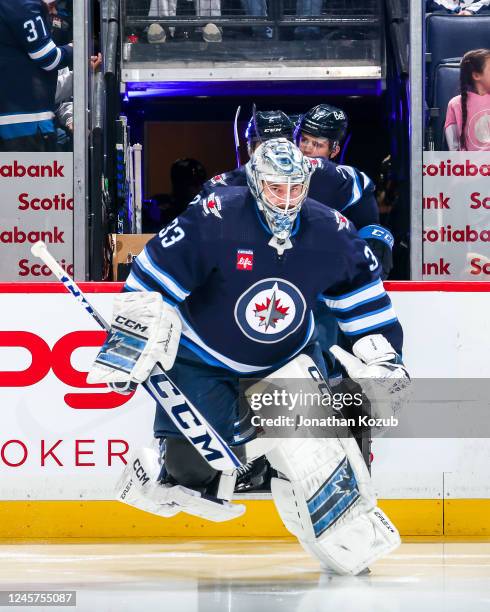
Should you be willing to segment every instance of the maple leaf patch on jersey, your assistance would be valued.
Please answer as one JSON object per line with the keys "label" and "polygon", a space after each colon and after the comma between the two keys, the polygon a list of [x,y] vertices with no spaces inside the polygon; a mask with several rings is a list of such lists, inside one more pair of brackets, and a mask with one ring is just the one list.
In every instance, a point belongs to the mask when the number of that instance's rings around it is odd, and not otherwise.
{"label": "maple leaf patch on jersey", "polygon": [[253,340],[262,343],[274,343],[282,340],[297,330],[303,322],[306,311],[306,304],[303,296],[297,287],[288,281],[277,278],[269,278],[256,283],[244,292],[238,299],[235,306],[235,321],[244,335]]}
{"label": "maple leaf patch on jersey", "polygon": [[222,219],[221,213],[220,212],[222,208],[221,201],[220,197],[212,193],[201,201],[201,204],[203,208],[203,214],[206,216],[210,215],[210,214]]}
{"label": "maple leaf patch on jersey", "polygon": [[210,183],[213,185],[220,185],[227,186],[226,178],[226,174],[219,174],[210,179]]}
{"label": "maple leaf patch on jersey", "polygon": [[315,169],[324,167],[324,162],[322,158],[316,158],[310,157],[309,160],[313,168]]}
{"label": "maple leaf patch on jersey", "polygon": [[349,229],[350,225],[349,220],[343,215],[339,212],[335,210],[334,212],[335,216],[338,226],[337,231],[339,231],[343,229]]}

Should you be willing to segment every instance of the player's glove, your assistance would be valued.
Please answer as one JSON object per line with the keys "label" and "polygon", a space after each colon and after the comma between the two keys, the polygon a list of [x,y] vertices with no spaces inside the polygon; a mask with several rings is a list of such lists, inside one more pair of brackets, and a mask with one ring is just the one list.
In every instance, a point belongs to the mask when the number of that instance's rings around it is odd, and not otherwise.
{"label": "player's glove", "polygon": [[349,376],[362,387],[364,393],[370,401],[372,414],[376,418],[388,418],[399,410],[407,397],[408,388],[410,384],[410,377],[399,356],[385,337],[380,334],[374,334],[362,338],[353,345],[353,355],[336,345],[331,347],[330,351],[346,370]]}
{"label": "player's glove", "polygon": [[379,262],[381,267],[381,271],[380,275],[383,281],[387,279],[393,267],[393,256],[392,251],[394,243],[394,238],[390,231],[379,225],[368,225],[359,230],[358,235],[366,241]]}
{"label": "player's glove", "polygon": [[115,391],[124,394],[133,392],[137,385],[147,379],[156,363],[160,362],[164,370],[170,370],[174,363],[179,343],[181,331],[181,321],[174,307],[163,301],[162,296],[156,292],[133,292],[120,294],[114,299],[113,315],[111,327],[104,344],[101,348],[87,376],[87,383],[106,383]]}

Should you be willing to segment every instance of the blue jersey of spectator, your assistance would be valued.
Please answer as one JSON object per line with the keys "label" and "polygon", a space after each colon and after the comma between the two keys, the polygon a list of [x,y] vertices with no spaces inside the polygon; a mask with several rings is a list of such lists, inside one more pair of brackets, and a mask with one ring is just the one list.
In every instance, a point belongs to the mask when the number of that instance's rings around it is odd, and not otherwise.
{"label": "blue jersey of spectator", "polygon": [[[35,139],[55,134],[54,117],[58,69],[72,65],[73,51],[70,45],[59,47],[52,40],[45,2],[41,0],[0,0],[0,72],[4,86],[0,88],[0,147],[6,150],[43,150],[35,146]],[[22,145],[23,141],[29,143],[30,149]]]}

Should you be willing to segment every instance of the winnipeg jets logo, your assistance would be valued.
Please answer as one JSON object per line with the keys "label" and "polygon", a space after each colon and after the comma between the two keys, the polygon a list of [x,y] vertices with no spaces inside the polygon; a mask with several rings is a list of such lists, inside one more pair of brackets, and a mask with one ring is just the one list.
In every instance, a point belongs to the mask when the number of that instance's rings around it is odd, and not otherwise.
{"label": "winnipeg jets logo", "polygon": [[222,175],[220,174],[218,175],[217,175],[210,180],[210,183],[214,185],[221,185],[225,186],[227,185],[226,180],[226,175]]}
{"label": "winnipeg jets logo", "polygon": [[338,211],[334,211],[335,216],[338,226],[337,231],[339,231],[345,228],[348,229],[350,228],[349,220],[339,212]]}
{"label": "winnipeg jets logo", "polygon": [[484,109],[475,114],[468,120],[467,137],[474,150],[488,150],[490,143],[490,114],[488,109]]}
{"label": "winnipeg jets logo", "polygon": [[235,321],[244,335],[253,340],[262,343],[272,343],[279,342],[299,329],[305,318],[306,308],[304,297],[296,286],[289,282],[279,278],[270,278],[255,283],[238,298],[235,307]]}
{"label": "winnipeg jets logo", "polygon": [[222,219],[220,212],[222,207],[220,198],[213,193],[205,199],[203,199],[201,203],[203,208],[203,212],[205,216],[212,215]]}
{"label": "winnipeg jets logo", "polygon": [[320,158],[315,158],[309,157],[311,158],[308,158],[310,163],[313,168],[313,169],[322,168],[324,167],[324,164],[322,159]]}
{"label": "winnipeg jets logo", "polygon": [[269,327],[276,328],[278,322],[286,318],[289,308],[290,307],[284,307],[280,305],[280,300],[275,297],[278,291],[277,282],[273,288],[271,297],[266,297],[266,304],[256,304],[255,315],[260,319],[259,327],[265,326],[265,331],[267,331]]}

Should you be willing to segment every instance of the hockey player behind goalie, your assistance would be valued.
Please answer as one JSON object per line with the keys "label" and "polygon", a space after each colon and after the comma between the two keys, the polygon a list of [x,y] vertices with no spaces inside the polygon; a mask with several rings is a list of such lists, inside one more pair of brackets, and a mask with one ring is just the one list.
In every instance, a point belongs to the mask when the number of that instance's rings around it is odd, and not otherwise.
{"label": "hockey player behind goalie", "polygon": [[[226,441],[233,446],[238,409],[238,382],[245,377],[307,378],[313,369],[326,378],[325,366],[315,335],[312,310],[321,295],[352,337],[354,354],[341,355],[358,379],[381,378],[395,395],[408,375],[401,363],[402,331],[379,276],[379,265],[371,251],[342,215],[306,197],[313,167],[295,145],[283,138],[260,144],[247,165],[248,187],[218,188],[209,196],[197,200],[180,216],[153,238],[134,262],[124,290],[115,301],[111,332],[89,373],[88,382],[105,382],[125,393],[146,379],[158,359],[175,383]],[[398,532],[377,505],[370,477],[354,439],[275,439],[265,451],[269,461],[281,476],[272,482],[272,496],[286,526],[324,567],[344,574],[356,574],[399,545]],[[153,434],[162,444],[159,468],[157,452],[147,449],[137,453],[128,464],[120,484],[119,499],[160,516],[173,516],[180,511],[217,521],[232,519],[243,513],[245,507],[229,503],[234,483],[234,475],[217,473],[178,432],[164,411],[157,407]],[[126,320],[139,327],[139,339],[124,331]]]}

